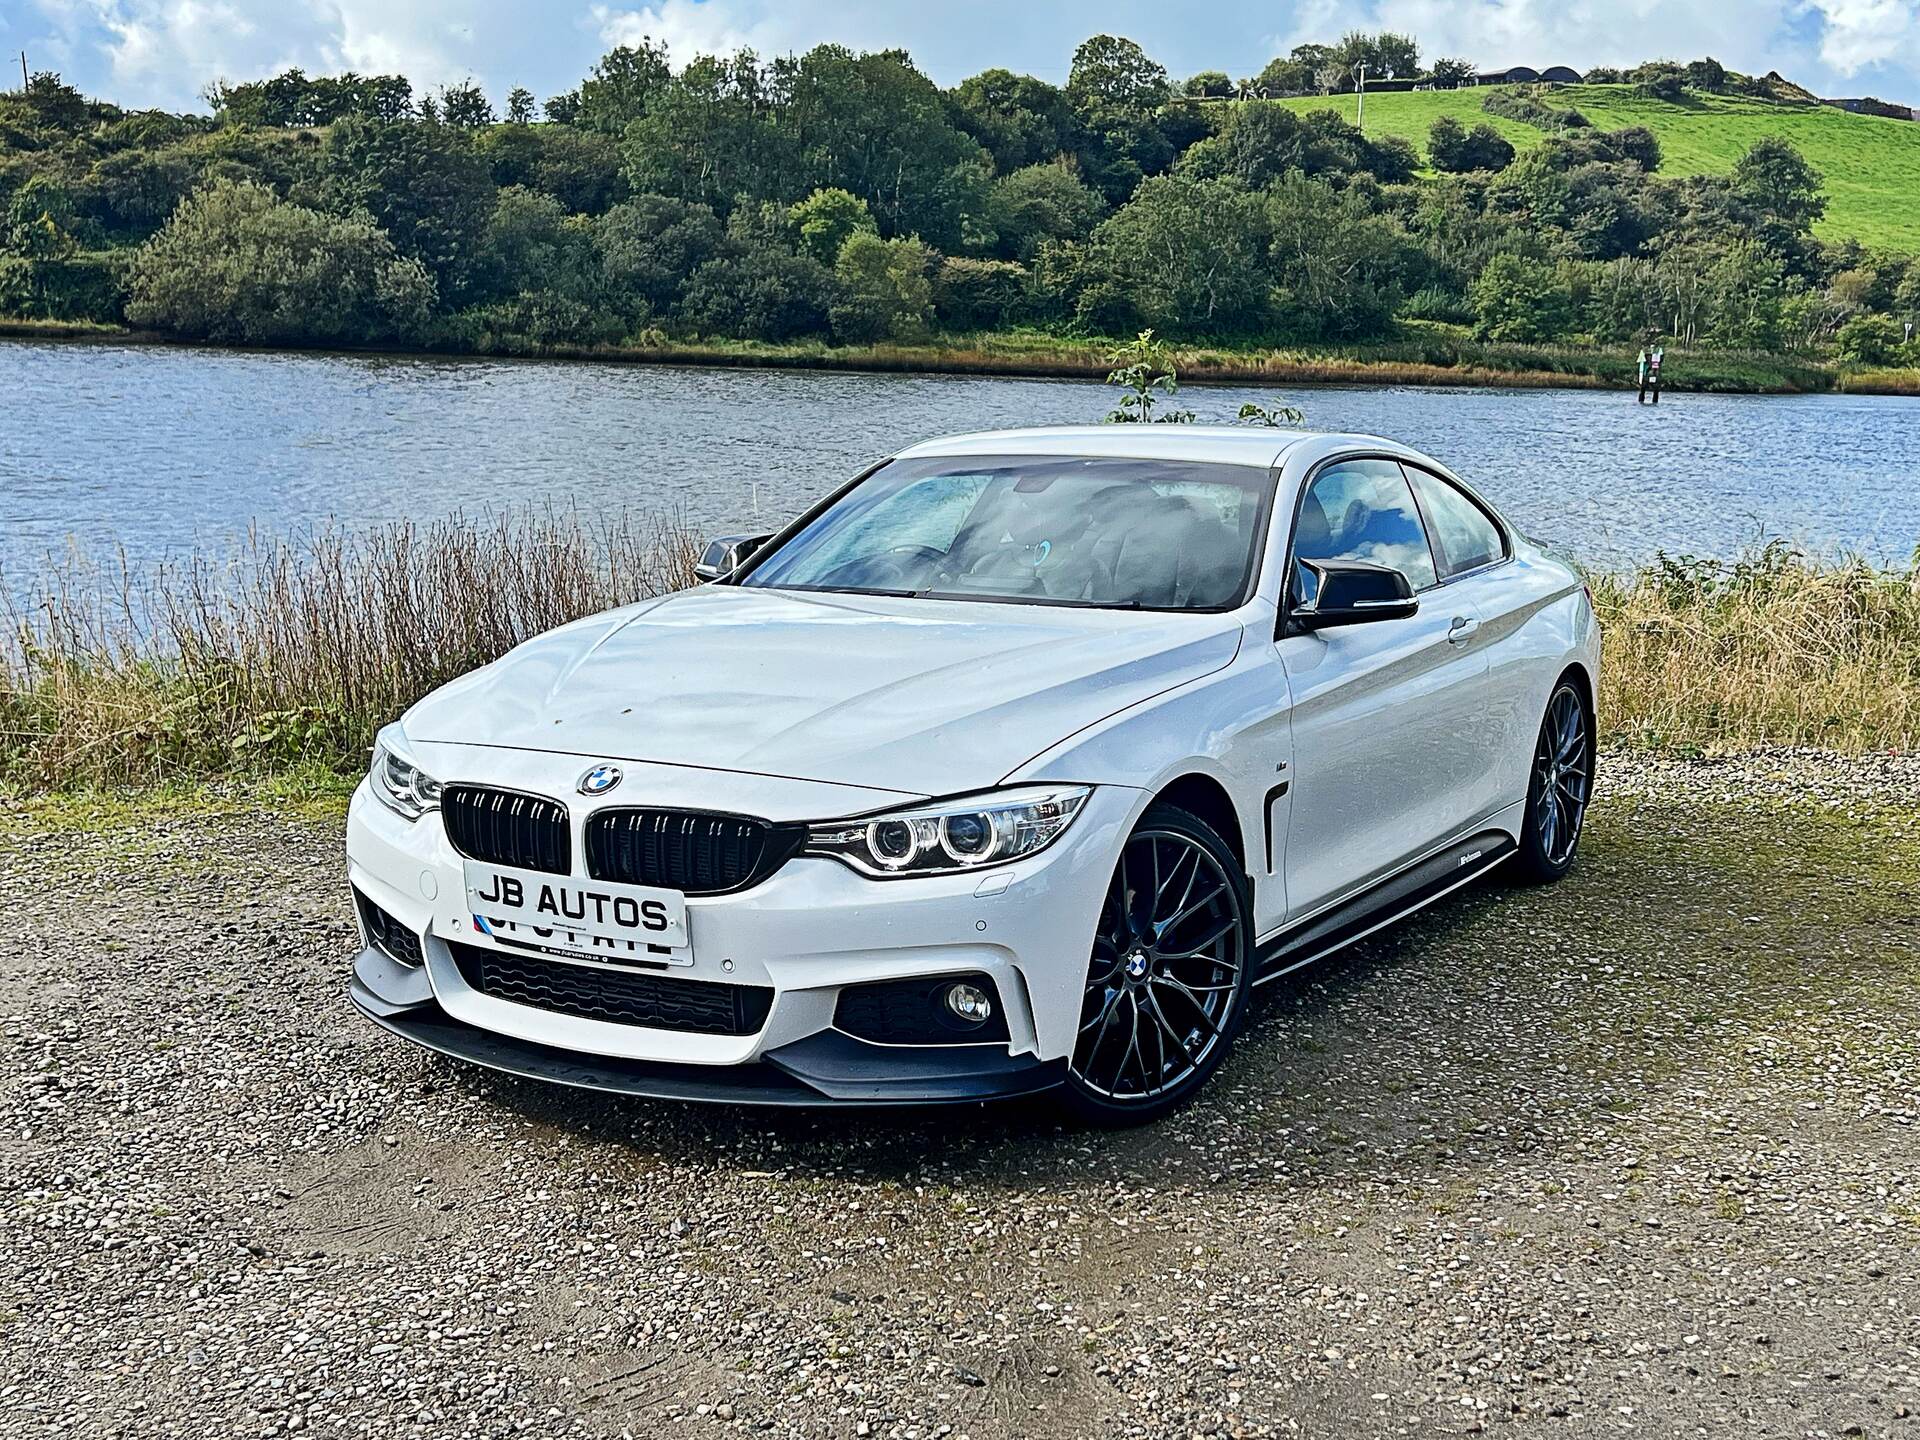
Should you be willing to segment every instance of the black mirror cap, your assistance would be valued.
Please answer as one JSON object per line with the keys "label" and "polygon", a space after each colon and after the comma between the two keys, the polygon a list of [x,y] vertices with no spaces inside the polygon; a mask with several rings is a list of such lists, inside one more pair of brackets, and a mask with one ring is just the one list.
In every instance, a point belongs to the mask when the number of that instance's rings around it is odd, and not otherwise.
{"label": "black mirror cap", "polygon": [[1313,604],[1294,606],[1289,617],[1296,628],[1308,631],[1410,617],[1418,611],[1418,602],[1411,580],[1399,570],[1366,562],[1342,560],[1303,560],[1298,562],[1317,576],[1318,583]]}
{"label": "black mirror cap", "polygon": [[754,554],[771,538],[770,534],[722,536],[709,541],[693,569],[696,580],[706,582],[717,580],[730,573]]}

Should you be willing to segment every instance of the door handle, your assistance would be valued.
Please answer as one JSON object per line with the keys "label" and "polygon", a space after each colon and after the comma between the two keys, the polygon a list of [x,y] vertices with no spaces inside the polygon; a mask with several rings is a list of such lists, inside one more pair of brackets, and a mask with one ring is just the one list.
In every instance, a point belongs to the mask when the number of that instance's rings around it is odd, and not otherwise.
{"label": "door handle", "polygon": [[1474,617],[1455,616],[1452,621],[1446,639],[1449,645],[1457,647],[1466,644],[1477,631],[1479,627],[1479,621]]}

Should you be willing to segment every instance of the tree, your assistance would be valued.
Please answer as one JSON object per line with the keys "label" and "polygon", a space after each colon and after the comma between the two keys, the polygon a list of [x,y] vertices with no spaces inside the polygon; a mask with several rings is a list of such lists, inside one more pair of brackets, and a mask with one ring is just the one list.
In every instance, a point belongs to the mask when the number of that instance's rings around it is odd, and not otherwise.
{"label": "tree", "polygon": [[600,59],[578,91],[578,111],[569,122],[616,136],[624,133],[628,125],[645,114],[672,77],[665,45],[643,38],[637,46],[619,46]]}
{"label": "tree", "polygon": [[1728,75],[1723,65],[1710,56],[1690,63],[1686,67],[1687,83],[1695,88],[1712,92],[1722,91],[1727,85]]}
{"label": "tree", "polygon": [[534,97],[530,91],[523,87],[514,87],[509,93],[506,110],[506,121],[511,124],[525,125],[533,123],[536,117]]}
{"label": "tree", "polygon": [[1353,191],[1340,192],[1295,172],[1268,193],[1266,211],[1270,240],[1268,258],[1275,289],[1275,317],[1291,333],[1305,339],[1354,340],[1386,334],[1404,292],[1400,276],[1403,254],[1413,249],[1399,225],[1389,217],[1375,214],[1364,198]]}
{"label": "tree", "polygon": [[935,85],[899,51],[857,55],[841,46],[821,45],[793,61],[775,62],[776,80],[788,98],[772,115],[777,131],[790,143],[792,168],[772,183],[745,193],[784,199],[825,187],[840,187],[866,201],[886,235],[916,234],[948,251],[968,248],[990,237],[983,226],[992,164],[979,145],[952,124],[944,97]]}
{"label": "tree", "polygon": [[875,232],[864,230],[854,232],[839,251],[834,270],[835,294],[829,313],[835,337],[843,343],[868,344],[889,340],[908,343],[924,340],[932,314],[932,293],[929,274],[934,259],[926,246],[916,239],[882,240]]}
{"label": "tree", "polygon": [[1514,147],[1490,124],[1482,122],[1469,131],[1451,116],[1443,116],[1435,120],[1429,131],[1428,157],[1432,168],[1443,173],[1463,173],[1475,171],[1501,171],[1511,164],[1515,156]]}
{"label": "tree", "polygon": [[1055,159],[1074,148],[1077,122],[1064,90],[1041,80],[1002,69],[989,69],[964,81],[949,95],[956,124],[989,152],[1000,174]]}
{"label": "tree", "polygon": [[457,299],[468,278],[493,209],[495,193],[491,175],[466,132],[445,126],[376,121],[350,117],[331,128],[322,154],[322,192],[332,210],[343,215],[365,210],[386,233],[401,254],[418,258],[436,278],[442,299]]}
{"label": "tree", "polygon": [[1347,33],[1333,49],[1331,58],[1346,74],[1341,89],[1353,88],[1360,67],[1364,65],[1369,78],[1411,78],[1419,73],[1417,41],[1410,35],[1387,31],[1371,34],[1356,31]]}
{"label": "tree", "polygon": [[1215,70],[1201,72],[1189,78],[1181,87],[1181,93],[1186,96],[1200,98],[1227,98],[1233,94],[1233,82],[1225,72]]}
{"label": "tree", "polygon": [[701,265],[690,278],[678,311],[683,321],[698,332],[775,342],[825,334],[829,325],[829,309],[834,297],[834,275],[814,259],[766,247],[753,247],[740,254],[720,256]]}
{"label": "tree", "polygon": [[1315,90],[1315,66],[1295,56],[1273,58],[1247,85],[1259,97],[1276,98],[1308,94]]}
{"label": "tree", "polygon": [[826,265],[834,265],[845,243],[858,232],[877,233],[877,228],[867,202],[842,189],[826,188],[816,191],[789,209],[789,219],[803,252]]}
{"label": "tree", "polygon": [[1246,333],[1260,330],[1268,314],[1267,219],[1261,198],[1230,182],[1161,175],[1145,181],[1133,199],[1093,232],[1097,266],[1116,285],[1133,294],[1140,314],[1156,328],[1175,336]]}
{"label": "tree", "polygon": [[454,127],[470,129],[493,125],[497,121],[492,107],[483,91],[471,79],[442,88],[440,105],[443,122]]}
{"label": "tree", "polygon": [[0,253],[34,259],[53,259],[68,255],[75,247],[70,232],[74,217],[73,198],[65,188],[45,175],[34,174],[16,191],[0,214]]}
{"label": "tree", "polygon": [[365,218],[340,218],[279,201],[269,190],[255,184],[218,181],[186,200],[163,229],[139,250],[129,270],[128,318],[134,323],[198,338],[232,342],[353,344],[412,337],[424,326],[435,296],[432,278],[418,261],[400,256],[386,236]]}
{"label": "tree", "polygon": [[1107,108],[1129,112],[1150,112],[1170,99],[1171,89],[1165,68],[1147,56],[1144,50],[1133,40],[1097,34],[1075,49],[1066,92],[1069,99],[1084,114]]}
{"label": "tree", "polygon": [[1651,129],[1635,126],[1612,132],[1603,138],[1612,144],[1622,158],[1633,161],[1648,175],[1658,171],[1662,162],[1662,152],[1657,138]]}
{"label": "tree", "polygon": [[547,121],[555,124],[572,125],[578,122],[580,111],[580,97],[577,89],[548,98],[543,104],[543,113]]}
{"label": "tree", "polygon": [[1743,242],[1730,247],[1708,271],[1707,284],[1711,317],[1709,336],[1718,344],[1745,349],[1771,349],[1780,344],[1786,276],[1779,260],[1755,243]]}
{"label": "tree", "polygon": [[1552,265],[1509,252],[1493,256],[1471,288],[1469,296],[1475,315],[1474,333],[1480,338],[1498,341],[1535,342],[1551,339],[1563,333],[1571,316],[1571,298]]}
{"label": "tree", "polygon": [[795,139],[778,126],[772,81],[749,50],[730,57],[699,57],[655,95],[647,112],[628,126],[621,146],[626,177],[635,193],[657,193],[706,204],[723,215],[738,197],[776,196],[789,200],[811,189],[800,181]]}
{"label": "tree", "polygon": [[1881,365],[1893,363],[1898,357],[1904,338],[1904,328],[1899,321],[1885,315],[1860,315],[1848,320],[1840,327],[1836,339],[1836,352],[1841,360],[1855,365]]}
{"label": "tree", "polygon": [[1822,174],[1808,163],[1792,144],[1777,136],[1766,136],[1755,142],[1732,169],[1731,194],[1765,214],[1780,221],[1797,233],[1807,233],[1826,211]]}
{"label": "tree", "polygon": [[1063,164],[1053,163],[1024,167],[995,182],[989,200],[989,213],[1001,253],[1029,261],[1047,239],[1082,239],[1089,234],[1107,210],[1103,198]]}
{"label": "tree", "polygon": [[594,246],[592,222],[583,217],[571,217],[552,196],[517,185],[501,191],[484,235],[481,267],[473,288],[479,294],[502,298],[523,292],[548,292],[586,303],[596,300],[599,265]]}
{"label": "tree", "polygon": [[708,206],[657,195],[642,195],[608,210],[594,225],[594,238],[604,290],[610,300],[633,318],[666,313],[679,301],[685,284],[697,268],[723,251],[726,231]]}
{"label": "tree", "polygon": [[1024,301],[1029,274],[1026,266],[1012,262],[949,257],[942,259],[934,275],[934,303],[936,315],[945,325],[966,331],[994,330],[1008,323]]}
{"label": "tree", "polygon": [[598,132],[551,124],[542,126],[516,125],[493,127],[476,137],[477,152],[489,167],[495,186],[523,185],[552,194],[568,211],[597,215],[625,196],[628,189],[622,172],[620,147],[613,139]]}
{"label": "tree", "polygon": [[1473,63],[1463,58],[1445,57],[1435,60],[1429,77],[1436,89],[1456,89],[1475,78],[1477,70]]}

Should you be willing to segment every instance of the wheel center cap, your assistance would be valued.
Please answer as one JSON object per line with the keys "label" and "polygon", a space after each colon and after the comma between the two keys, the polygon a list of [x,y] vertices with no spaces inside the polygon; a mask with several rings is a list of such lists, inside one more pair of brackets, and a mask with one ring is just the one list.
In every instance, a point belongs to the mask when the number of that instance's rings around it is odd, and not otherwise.
{"label": "wheel center cap", "polygon": [[1125,974],[1131,979],[1136,980],[1144,979],[1149,969],[1150,960],[1146,950],[1136,948],[1127,954],[1124,963]]}

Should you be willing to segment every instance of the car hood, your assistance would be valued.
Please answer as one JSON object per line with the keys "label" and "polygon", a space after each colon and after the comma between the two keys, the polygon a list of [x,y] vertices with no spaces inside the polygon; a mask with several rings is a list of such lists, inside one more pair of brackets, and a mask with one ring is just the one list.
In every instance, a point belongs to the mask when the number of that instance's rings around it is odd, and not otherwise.
{"label": "car hood", "polygon": [[418,741],[496,746],[769,774],[925,795],[947,794],[996,784],[1027,760],[1090,723],[1228,665],[1238,650],[1242,626],[1229,615],[1159,613],[870,597],[709,585],[582,620],[543,635],[427,697],[405,716],[405,732]]}

